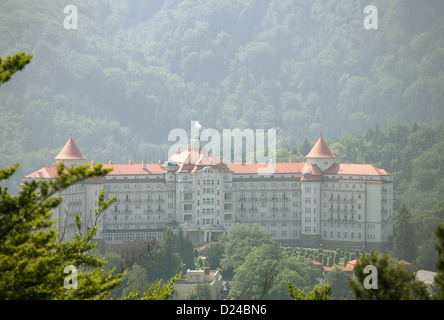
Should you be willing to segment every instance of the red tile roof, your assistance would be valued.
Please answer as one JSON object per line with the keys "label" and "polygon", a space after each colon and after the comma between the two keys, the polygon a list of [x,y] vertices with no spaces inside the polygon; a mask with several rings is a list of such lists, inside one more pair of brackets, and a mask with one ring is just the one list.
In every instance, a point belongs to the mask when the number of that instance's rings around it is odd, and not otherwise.
{"label": "red tile roof", "polygon": [[321,180],[323,179],[322,174],[322,172],[316,164],[311,164],[305,163],[304,167],[302,169],[302,175],[301,180]]}
{"label": "red tile roof", "polygon": [[264,164],[256,163],[237,163],[225,164],[232,172],[240,174],[257,174],[261,169],[264,170],[266,169],[267,165],[274,166],[275,172],[273,173],[280,174],[289,174],[293,173],[296,174],[300,174],[303,167],[305,163],[289,163],[285,162],[285,163]]}
{"label": "red tile roof", "polygon": [[334,267],[336,266],[328,267],[324,266],[321,263],[314,260],[310,261],[312,262],[314,266],[318,267],[323,266],[323,269],[326,272],[332,271],[334,268],[338,268],[343,271],[348,272],[353,272],[354,268],[358,261],[357,259],[353,259],[355,260],[348,261],[345,267]]}
{"label": "red tile roof", "polygon": [[146,164],[145,169],[141,163],[133,164],[104,164],[102,167],[103,169],[108,168],[114,168],[108,175],[135,175],[158,174],[163,174],[163,170],[159,164]]}
{"label": "red tile roof", "polygon": [[[323,174],[346,175],[371,175],[369,176],[390,175],[386,170],[377,168],[371,164],[341,164],[335,163],[328,169],[322,172],[316,164],[309,164],[305,162],[288,162],[268,164],[250,163],[222,163],[220,159],[201,149],[201,153],[189,148],[172,156],[169,160],[177,163],[179,167],[177,172],[196,172],[206,166],[210,166],[222,172],[230,172],[238,174],[259,174],[264,173],[267,166],[273,165],[274,167],[272,174],[301,174],[301,180],[323,180]],[[160,164],[129,164],[103,164],[104,168],[114,168],[110,175],[132,175],[163,174],[163,170]],[[75,160],[86,159],[82,154],[74,142],[71,137],[56,158],[56,160]],[[321,136],[307,156],[308,157],[334,157],[330,150],[324,141]],[[44,167],[26,176],[25,178],[53,178],[57,172],[56,167]]]}
{"label": "red tile roof", "polygon": [[322,266],[322,263],[319,262],[315,260],[311,260],[311,263],[312,261],[313,265],[318,266]]}
{"label": "red tile roof", "polygon": [[25,178],[34,178],[47,179],[54,178],[57,174],[57,167],[55,166],[48,167],[44,166],[44,167],[32,173],[25,176]]}
{"label": "red tile roof", "polygon": [[312,157],[313,158],[324,158],[335,157],[323,139],[321,134],[321,136],[320,137],[309,153],[305,156],[308,158]]}
{"label": "red tile roof", "polygon": [[[323,174],[348,175],[366,175],[371,176],[390,175],[386,170],[377,168],[370,164],[335,164],[330,168],[322,172],[316,164],[310,165],[304,162],[296,163],[275,163],[275,169],[274,174],[290,174],[301,175],[301,180],[323,180]],[[163,174],[163,168],[158,164],[145,164],[145,170],[140,162],[136,164],[104,164],[102,168],[115,168],[108,175],[135,175],[158,174]],[[239,163],[227,164],[209,165],[213,168],[221,172],[230,172],[238,174],[260,174],[259,170],[265,168],[263,164],[253,163],[243,164]],[[52,167],[44,167],[24,177],[26,178],[54,178],[57,172],[56,165]],[[207,166],[207,165],[200,165],[179,163],[179,167],[177,172],[182,173],[188,172],[189,173],[196,172]]]}
{"label": "red tile roof", "polygon": [[325,174],[336,174],[341,175],[339,174],[358,175],[390,175],[386,170],[377,168],[371,164],[342,164],[334,163],[331,167],[323,172]]}
{"label": "red tile roof", "polygon": [[71,136],[58,155],[54,158],[57,160],[82,160],[87,158],[82,154],[77,146],[72,139],[72,137]]}
{"label": "red tile roof", "polygon": [[348,261],[345,267],[341,267],[340,269],[344,271],[353,271],[356,264],[357,264],[358,260],[357,259],[353,259],[355,260]]}

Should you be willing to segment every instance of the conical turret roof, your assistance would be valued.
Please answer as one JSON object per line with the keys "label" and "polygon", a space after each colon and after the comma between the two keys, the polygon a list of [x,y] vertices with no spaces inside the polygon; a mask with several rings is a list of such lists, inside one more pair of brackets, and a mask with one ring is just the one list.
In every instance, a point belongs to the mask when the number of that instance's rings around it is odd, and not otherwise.
{"label": "conical turret roof", "polygon": [[309,153],[305,156],[308,158],[324,158],[335,157],[323,139],[321,133],[320,137]]}
{"label": "conical turret roof", "polygon": [[74,142],[71,136],[65,145],[60,152],[55,158],[55,160],[83,160],[87,158],[81,153],[81,152],[77,146]]}

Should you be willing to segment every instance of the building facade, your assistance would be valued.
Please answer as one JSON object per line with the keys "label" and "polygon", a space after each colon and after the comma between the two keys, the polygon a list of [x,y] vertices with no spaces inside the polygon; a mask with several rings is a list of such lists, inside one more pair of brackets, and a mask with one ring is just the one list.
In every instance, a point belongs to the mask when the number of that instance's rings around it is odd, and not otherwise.
{"label": "building facade", "polygon": [[[192,141],[187,149],[178,151],[165,162],[155,164],[144,161],[138,163],[114,164],[110,161],[104,168],[114,168],[109,174],[102,178],[93,178],[74,185],[62,192],[63,202],[54,212],[58,219],[57,226],[63,239],[73,236],[75,212],[79,213],[85,228],[94,223],[98,194],[104,189],[106,199],[115,197],[116,201],[109,207],[103,219],[99,221],[99,230],[97,236],[108,242],[115,243],[140,239],[162,241],[163,229],[181,227],[195,244],[218,240],[235,223],[257,223],[271,234],[272,238],[284,245],[331,249],[371,249],[384,250],[391,247],[393,235],[393,214],[392,210],[393,178],[390,173],[371,164],[339,164],[321,136],[303,162],[293,162],[275,163],[274,174],[261,174],[257,163],[222,163],[203,149],[200,143]],[[75,144],[71,137],[55,160],[70,165],[86,164],[86,159]],[[51,166],[46,166],[26,176],[25,179],[50,179],[56,176],[56,163]]]}
{"label": "building facade", "polygon": [[172,299],[181,300],[185,300],[190,293],[196,293],[200,290],[202,290],[202,286],[206,286],[211,300],[221,300],[222,284],[222,276],[218,270],[210,270],[209,266],[199,270],[187,270],[185,279],[178,279],[174,284],[174,291]]}

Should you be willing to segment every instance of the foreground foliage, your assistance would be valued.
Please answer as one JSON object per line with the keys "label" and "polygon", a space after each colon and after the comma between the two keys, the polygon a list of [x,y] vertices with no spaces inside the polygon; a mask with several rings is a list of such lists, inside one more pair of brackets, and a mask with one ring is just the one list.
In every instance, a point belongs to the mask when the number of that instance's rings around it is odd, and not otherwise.
{"label": "foreground foliage", "polygon": [[292,285],[290,281],[287,283],[287,287],[288,293],[292,300],[332,300],[331,295],[331,285],[327,285],[329,284],[314,287],[311,292],[310,292],[304,296],[303,291]]}
{"label": "foreground foliage", "polygon": [[[94,166],[86,165],[68,168],[61,163],[57,168],[57,177],[51,181],[35,180],[23,182],[22,189],[18,196],[13,196],[8,193],[7,188],[0,188],[0,299],[104,299],[109,297],[110,290],[120,284],[124,273],[113,274],[114,270],[104,271],[103,266],[108,262],[89,253],[98,245],[92,241],[98,229],[97,221],[114,199],[110,199],[105,202],[103,189],[98,198],[98,208],[95,212],[96,221],[92,227],[87,228],[86,232],[82,234],[82,222],[77,214],[75,221],[77,231],[73,238],[63,242],[58,242],[57,231],[53,226],[54,221],[51,217],[53,210],[61,203],[62,199],[57,193],[77,182],[92,177],[100,177],[106,175],[111,169],[102,169],[101,163]],[[172,293],[172,286],[177,277],[175,277],[165,286],[155,282],[142,296],[137,292],[127,294],[126,299],[165,299]],[[77,267],[77,289],[66,290],[64,268],[71,265]],[[0,171],[0,179],[6,179],[14,173],[18,166],[16,165]]]}

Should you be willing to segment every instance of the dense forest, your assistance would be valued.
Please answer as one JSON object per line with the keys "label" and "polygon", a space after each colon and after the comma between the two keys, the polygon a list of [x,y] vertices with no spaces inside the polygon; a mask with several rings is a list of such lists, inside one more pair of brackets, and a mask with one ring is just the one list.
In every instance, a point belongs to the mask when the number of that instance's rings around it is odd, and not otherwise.
{"label": "dense forest", "polygon": [[[393,136],[383,145],[386,132],[381,130],[398,123],[433,122],[444,120],[443,104],[444,22],[442,15],[444,3],[438,0],[423,2],[410,0],[380,1],[371,2],[378,8],[378,30],[368,30],[363,27],[365,1],[251,0],[240,1],[191,0],[75,1],[78,12],[78,29],[64,29],[64,4],[53,1],[39,2],[24,0],[3,3],[0,13],[0,57],[20,52],[34,53],[33,62],[0,90],[0,168],[17,162],[21,164],[10,189],[14,191],[20,177],[52,161],[71,134],[89,160],[123,162],[144,160],[155,162],[166,157],[168,132],[174,128],[189,129],[191,120],[199,120],[204,127],[220,130],[227,128],[277,129],[282,159],[286,156],[285,149],[297,148],[304,140],[315,141],[320,131],[331,141],[339,140],[333,149],[341,159],[375,161],[389,169],[402,164],[394,162],[392,145],[406,141],[401,131],[398,140]],[[421,186],[429,176],[435,179],[431,165],[422,168],[423,174],[415,173]],[[398,193],[409,192],[409,176],[405,176]],[[372,150],[355,152],[357,146]],[[406,165],[413,159],[399,158]],[[379,153],[380,148],[386,148],[383,158]]]}

